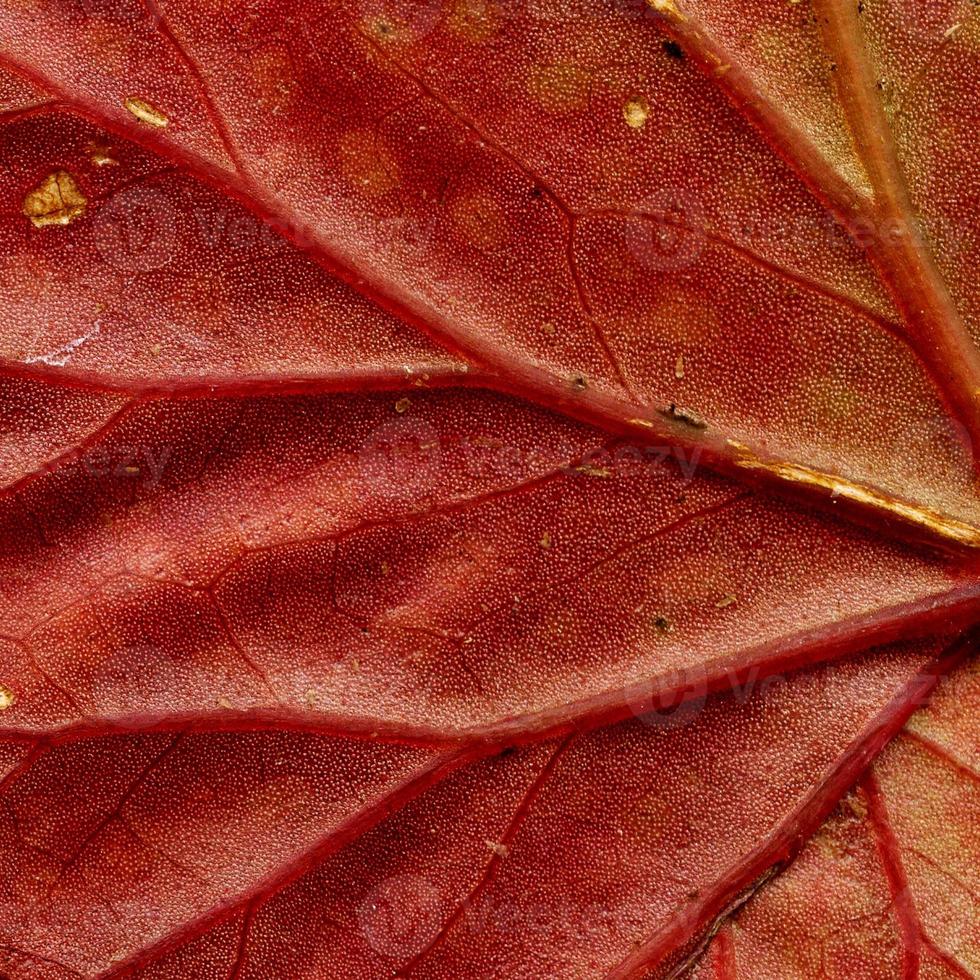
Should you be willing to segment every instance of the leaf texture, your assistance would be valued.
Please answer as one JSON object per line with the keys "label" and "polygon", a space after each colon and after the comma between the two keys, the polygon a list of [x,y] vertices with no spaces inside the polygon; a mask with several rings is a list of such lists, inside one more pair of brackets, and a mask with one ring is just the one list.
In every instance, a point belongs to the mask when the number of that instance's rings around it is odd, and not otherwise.
{"label": "leaf texture", "polygon": [[976,195],[980,18],[969,0],[638,1],[364,0],[345,5],[281,0],[0,0],[0,849],[0,973],[4,978],[665,977],[965,977],[978,975],[977,670],[980,401]]}

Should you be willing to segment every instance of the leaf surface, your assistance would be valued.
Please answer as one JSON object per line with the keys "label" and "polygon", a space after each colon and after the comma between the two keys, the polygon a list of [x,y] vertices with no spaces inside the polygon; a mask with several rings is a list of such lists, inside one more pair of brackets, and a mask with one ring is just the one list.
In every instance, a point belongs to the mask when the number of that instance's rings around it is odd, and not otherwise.
{"label": "leaf surface", "polygon": [[[51,749],[10,784],[4,798],[5,830],[18,862],[8,877],[5,945],[21,952],[26,962],[48,959],[86,975],[151,958],[150,975],[202,976],[219,969],[259,978],[285,970],[290,976],[489,975],[600,976],[654,934],[661,959],[676,959],[731,900],[794,849],[935,682],[937,643],[895,649],[688,707],[477,763],[450,777],[335,857],[328,856],[356,822],[363,831],[380,809],[411,798],[432,774],[459,761],[406,748],[276,733],[97,739]],[[155,894],[154,912],[121,901],[135,889]],[[746,764],[764,743],[766,762],[746,786]]]}
{"label": "leaf surface", "polygon": [[975,664],[952,675],[940,689],[931,707],[915,715],[821,829],[789,870],[750,902],[719,935],[695,976],[699,980],[718,977],[827,977],[916,975],[949,978],[973,977],[980,970],[978,924],[977,836],[980,808],[977,771],[978,747],[975,725],[978,685]]}
{"label": "leaf surface", "polygon": [[[634,425],[677,442],[700,444],[717,466],[847,500],[957,541],[977,539],[971,447],[980,431],[980,358],[970,338],[970,311],[954,300],[935,263],[949,243],[922,240],[898,159],[925,181],[933,172],[920,164],[921,139],[895,142],[867,61],[879,34],[800,4],[772,17],[768,4],[748,4],[749,24],[664,3],[655,17],[595,4],[573,21],[556,4],[455,14],[424,2],[401,14],[376,6],[331,7],[328,17],[308,5],[233,4],[221,18],[196,5],[140,6],[133,0],[91,13],[19,4],[5,15],[9,64],[47,99],[159,151],[181,169],[232,194],[346,281],[494,376],[499,385],[610,426]],[[187,381],[178,350],[160,367],[133,351],[124,323],[75,359],[68,372],[108,373],[122,356],[129,374]],[[302,313],[274,372],[290,373],[308,357]],[[128,197],[114,222],[167,227],[172,196],[134,220]],[[969,17],[942,52],[967,70],[976,18]],[[201,285],[215,309],[239,302],[227,274],[217,297],[213,280]],[[942,166],[967,166],[965,141],[947,138]],[[799,71],[808,77],[786,109],[776,100]],[[71,51],[37,40],[69,28],[76,42]],[[908,38],[891,38],[899,51],[931,37],[931,22]],[[345,315],[360,303],[331,283],[333,299]],[[664,46],[664,29],[679,33],[681,58]],[[23,341],[11,336],[8,357],[23,360]],[[958,126],[972,118],[952,96]],[[261,322],[250,326],[264,360]],[[186,264],[179,240],[166,249]],[[842,34],[849,49],[831,61]],[[67,234],[89,237],[81,220]],[[921,117],[910,100],[902,119]],[[680,222],[681,239],[662,240]]]}
{"label": "leaf surface", "polygon": [[975,169],[980,18],[967,0],[654,1],[561,3],[236,0],[0,0],[0,839],[7,859],[0,889],[0,971],[5,977],[554,976],[967,976],[977,972],[976,674],[971,664],[978,604],[980,393]]}
{"label": "leaf surface", "polygon": [[493,395],[448,391],[394,395],[264,399],[154,401],[133,407],[87,452],[0,502],[5,669],[0,681],[15,699],[0,721],[8,734],[55,736],[205,723],[237,727],[269,724],[390,735],[426,742],[522,738],[624,716],[902,636],[923,635],[976,617],[980,593],[976,572],[779,503],[632,446]]}

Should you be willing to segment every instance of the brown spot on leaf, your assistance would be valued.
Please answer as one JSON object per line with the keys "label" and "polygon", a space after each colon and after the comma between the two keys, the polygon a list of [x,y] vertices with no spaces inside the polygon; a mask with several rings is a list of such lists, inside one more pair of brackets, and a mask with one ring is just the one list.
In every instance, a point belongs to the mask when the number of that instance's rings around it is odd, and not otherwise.
{"label": "brown spot on leaf", "polygon": [[690,427],[703,430],[707,428],[707,423],[691,410],[682,407],[672,402],[667,408],[661,411],[661,414],[670,419],[678,421]]}

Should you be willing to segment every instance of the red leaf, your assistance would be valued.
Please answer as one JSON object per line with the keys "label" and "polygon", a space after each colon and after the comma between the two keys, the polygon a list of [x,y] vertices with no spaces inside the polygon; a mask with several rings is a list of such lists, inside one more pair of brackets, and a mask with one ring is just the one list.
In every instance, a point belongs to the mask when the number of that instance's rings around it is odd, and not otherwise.
{"label": "red leaf", "polygon": [[[55,749],[7,790],[8,831],[24,842],[7,880],[18,905],[41,901],[47,916],[16,919],[4,943],[89,975],[187,942],[216,920],[204,937],[154,968],[165,975],[202,976],[215,969],[258,978],[277,974],[362,977],[389,975],[592,975],[631,957],[662,966],[677,959],[738,895],[794,851],[929,690],[931,645],[902,648],[695,706],[678,715],[652,717],[480,763],[456,775],[273,898],[270,887],[296,876],[336,847],[336,818],[387,782],[416,785],[434,765],[413,750],[281,735],[195,736],[147,741],[108,739]],[[118,905],[136,889],[157,895],[152,916],[142,903]]]}
{"label": "red leaf", "polygon": [[809,844],[792,868],[750,902],[718,937],[696,978],[801,975],[888,977],[913,975],[962,978],[974,976],[980,967],[977,852],[980,809],[976,763],[979,748],[975,724],[978,690],[976,667],[960,669],[944,683],[932,707],[916,715]]}
{"label": "red leaf", "polygon": [[975,964],[976,753],[970,668],[862,774],[943,673],[969,655],[980,594],[976,448],[980,443],[975,221],[977,20],[965,4],[873,3],[649,0],[647,4],[361,3],[0,2],[0,406],[0,723],[7,872],[0,909],[0,961],[7,976],[117,975],[137,968],[173,976],[598,976],[674,975],[709,949],[694,969],[723,976],[969,974]]}

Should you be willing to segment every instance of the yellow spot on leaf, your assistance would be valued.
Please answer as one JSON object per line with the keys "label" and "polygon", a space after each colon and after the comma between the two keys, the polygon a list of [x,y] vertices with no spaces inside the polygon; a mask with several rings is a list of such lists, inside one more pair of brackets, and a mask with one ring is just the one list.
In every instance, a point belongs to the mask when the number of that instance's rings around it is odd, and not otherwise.
{"label": "yellow spot on leaf", "polygon": [[168,117],[143,99],[136,97],[127,97],[124,101],[124,105],[130,113],[143,123],[158,128],[166,127],[169,123]]}
{"label": "yellow spot on leaf", "polygon": [[259,105],[263,110],[274,114],[285,110],[292,102],[297,86],[294,66],[286,50],[279,48],[268,48],[254,53],[250,63]]}
{"label": "yellow spot on leaf", "polygon": [[395,411],[399,414],[404,414],[409,408],[411,403],[409,398],[405,397],[398,400],[395,404]]}
{"label": "yellow spot on leaf", "polygon": [[545,108],[552,112],[561,114],[568,113],[585,108],[589,101],[590,78],[587,72],[573,62],[561,61],[537,65],[532,68],[527,84],[530,94]]}
{"label": "yellow spot on leaf", "polygon": [[645,99],[641,98],[629,101],[624,105],[623,114],[625,120],[628,126],[635,129],[641,129],[645,124],[649,114],[649,106]]}
{"label": "yellow spot on leaf", "polygon": [[549,549],[552,544],[552,538],[550,533],[546,531],[542,536],[539,541],[540,546],[545,549]]}
{"label": "yellow spot on leaf", "polygon": [[392,155],[387,151],[376,134],[367,130],[351,130],[341,137],[339,149],[342,173],[354,188],[370,197],[380,197],[393,191],[400,183],[399,167]]}
{"label": "yellow spot on leaf", "polygon": [[4,711],[10,708],[16,699],[12,691],[0,684],[0,711]]}
{"label": "yellow spot on leaf", "polygon": [[83,214],[87,205],[87,201],[71,174],[63,170],[58,170],[49,175],[33,190],[26,195],[23,204],[23,212],[37,228],[51,225],[66,225]]}
{"label": "yellow spot on leaf", "polygon": [[499,28],[501,14],[499,6],[490,0],[456,0],[448,20],[449,29],[468,40],[476,42],[484,41],[495,34]]}

